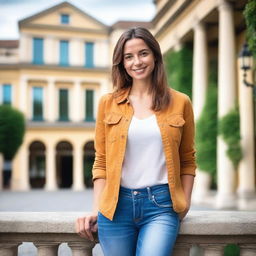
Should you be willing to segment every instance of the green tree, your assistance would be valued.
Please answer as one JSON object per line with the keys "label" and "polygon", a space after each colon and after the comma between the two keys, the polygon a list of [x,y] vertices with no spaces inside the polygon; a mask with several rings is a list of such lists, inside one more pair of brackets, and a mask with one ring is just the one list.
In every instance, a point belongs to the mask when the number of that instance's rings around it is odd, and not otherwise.
{"label": "green tree", "polygon": [[245,7],[244,14],[247,29],[246,31],[248,44],[250,49],[254,56],[255,58],[256,56],[256,0],[249,0]]}
{"label": "green tree", "polygon": [[172,88],[177,90],[186,94],[191,98],[192,96],[192,71],[193,57],[193,53],[192,49],[188,46],[184,46],[183,48],[178,51],[171,51],[167,53],[164,57],[164,59],[168,83]]}
{"label": "green tree", "polygon": [[217,62],[213,60],[210,64],[209,81],[209,85],[207,90],[205,104],[203,108],[202,112],[196,124],[196,135],[195,137],[197,153],[197,164],[200,170],[207,172],[213,177],[213,181],[216,182],[216,162],[217,140],[217,121],[218,123],[217,113]]}
{"label": "green tree", "polygon": [[1,105],[0,108],[0,151],[3,155],[5,160],[12,160],[18,149],[22,143],[25,131],[25,120],[23,114],[19,111],[8,105]]}
{"label": "green tree", "polygon": [[231,109],[229,113],[222,117],[219,121],[218,133],[221,135],[228,146],[228,148],[226,152],[228,157],[229,157],[233,164],[235,169],[237,169],[239,163],[242,158],[242,151],[240,143],[240,118],[238,105],[236,105],[235,108]]}

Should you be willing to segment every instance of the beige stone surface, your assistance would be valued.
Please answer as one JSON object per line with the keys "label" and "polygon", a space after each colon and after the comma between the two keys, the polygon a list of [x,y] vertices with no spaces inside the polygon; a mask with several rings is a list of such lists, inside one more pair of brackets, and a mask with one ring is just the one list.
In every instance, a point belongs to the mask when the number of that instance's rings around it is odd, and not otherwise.
{"label": "beige stone surface", "polygon": [[[181,235],[251,235],[256,235],[256,216],[255,212],[237,211],[191,211],[182,222],[180,232]],[[74,225],[76,218],[85,214],[82,212],[0,212],[0,235],[3,233],[75,233]]]}

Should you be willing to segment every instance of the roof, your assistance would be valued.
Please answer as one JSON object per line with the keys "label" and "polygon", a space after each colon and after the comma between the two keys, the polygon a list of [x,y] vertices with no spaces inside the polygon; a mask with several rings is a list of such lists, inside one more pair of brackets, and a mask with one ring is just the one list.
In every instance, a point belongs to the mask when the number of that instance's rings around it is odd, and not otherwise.
{"label": "roof", "polygon": [[115,23],[110,27],[113,29],[127,29],[133,27],[140,27],[138,26],[143,27],[149,29],[153,27],[152,23],[150,22],[134,21],[119,21]]}
{"label": "roof", "polygon": [[90,15],[86,13],[72,4],[66,1],[63,2],[40,12],[26,18],[19,21],[19,26],[24,25],[35,19],[40,17],[46,14],[53,12],[58,9],[64,7],[70,7],[75,10],[79,12],[83,15],[93,20],[100,25],[106,28],[108,28],[108,26],[98,20]]}
{"label": "roof", "polygon": [[19,40],[0,40],[0,48],[18,48],[19,44]]}

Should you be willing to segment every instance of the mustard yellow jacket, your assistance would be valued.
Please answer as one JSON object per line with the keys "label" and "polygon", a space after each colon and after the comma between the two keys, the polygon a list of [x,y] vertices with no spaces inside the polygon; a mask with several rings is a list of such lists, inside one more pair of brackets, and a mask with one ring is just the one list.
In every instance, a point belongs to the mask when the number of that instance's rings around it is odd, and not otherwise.
{"label": "mustard yellow jacket", "polygon": [[[93,169],[93,180],[100,178],[106,179],[106,185],[101,195],[99,206],[99,210],[103,215],[112,220],[114,215],[118,200],[122,166],[125,154],[128,130],[133,114],[133,109],[129,102],[128,97],[130,89],[127,89],[116,95],[112,93],[107,94],[101,97],[99,104],[96,122],[95,137],[95,147],[96,151]],[[195,160],[194,137],[194,120],[192,106],[189,97],[184,94],[170,88],[171,100],[169,106],[163,111],[155,112],[156,117],[162,138],[164,154],[165,154],[168,177],[168,183],[173,203],[173,207],[176,212],[183,212],[186,207],[186,201],[180,178],[181,175],[191,175],[195,176],[195,171],[196,167]]]}

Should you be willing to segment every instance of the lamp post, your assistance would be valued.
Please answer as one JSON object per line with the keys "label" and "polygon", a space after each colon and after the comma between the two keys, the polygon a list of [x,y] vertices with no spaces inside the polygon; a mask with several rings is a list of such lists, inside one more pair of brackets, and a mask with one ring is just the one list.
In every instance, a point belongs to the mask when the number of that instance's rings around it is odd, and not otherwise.
{"label": "lamp post", "polygon": [[243,47],[239,55],[242,61],[241,68],[244,71],[243,76],[243,82],[246,86],[251,87],[253,88],[253,92],[256,97],[256,85],[248,82],[246,79],[247,77],[247,70],[250,70],[252,67],[252,55],[248,47],[248,44],[246,43],[244,43]]}

